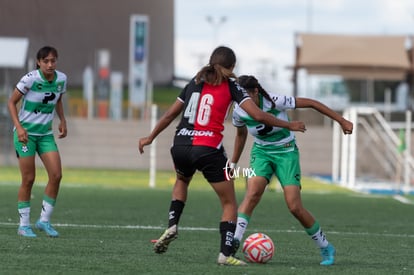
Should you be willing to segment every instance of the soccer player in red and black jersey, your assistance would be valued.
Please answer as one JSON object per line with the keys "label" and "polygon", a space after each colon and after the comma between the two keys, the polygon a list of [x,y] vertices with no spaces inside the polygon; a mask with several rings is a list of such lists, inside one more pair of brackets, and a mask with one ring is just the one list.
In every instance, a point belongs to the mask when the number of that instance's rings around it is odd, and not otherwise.
{"label": "soccer player in red and black jersey", "polygon": [[237,78],[233,72],[236,62],[236,56],[231,48],[220,46],[215,49],[211,55],[208,65],[204,66],[182,91],[175,102],[160,119],[150,135],[139,140],[139,150],[142,155],[144,146],[148,145],[182,112],[181,121],[177,127],[171,152],[176,172],[176,180],[172,193],[172,199],[169,210],[169,223],[168,228],[154,244],[154,252],[159,253],[165,253],[170,242],[178,237],[178,225],[187,197],[188,186],[196,170],[201,171],[219,197],[223,211],[220,224],[221,244],[218,260],[218,264],[225,265],[245,265],[244,262],[232,256],[233,250],[233,239],[237,217],[237,204],[233,180],[228,177],[227,157],[222,144],[225,118],[233,102],[237,102],[252,118],[267,125],[281,127],[296,131],[304,132],[306,129],[304,123],[297,121],[290,122],[277,119],[272,115],[259,109],[243,88],[238,85]]}

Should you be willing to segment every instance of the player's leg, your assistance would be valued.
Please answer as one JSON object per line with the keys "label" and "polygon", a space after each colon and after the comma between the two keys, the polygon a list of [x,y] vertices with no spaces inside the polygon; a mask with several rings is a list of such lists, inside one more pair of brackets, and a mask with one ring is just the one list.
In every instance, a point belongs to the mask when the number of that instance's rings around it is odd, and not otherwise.
{"label": "player's leg", "polygon": [[36,237],[36,235],[31,228],[30,219],[31,206],[30,202],[31,196],[31,191],[34,183],[35,175],[35,156],[30,156],[28,157],[19,157],[19,169],[20,167],[22,181],[18,191],[18,211],[20,219],[19,223],[18,234],[25,237]]}
{"label": "player's leg", "polygon": [[315,223],[315,219],[308,210],[304,208],[301,198],[300,187],[296,185],[285,185],[283,188],[285,201],[290,212],[302,225],[305,228],[310,228]]}
{"label": "player's leg", "polygon": [[48,182],[45,188],[42,204],[42,208],[39,220],[36,222],[35,227],[44,232],[51,237],[58,237],[59,234],[50,223],[51,216],[54,210],[59,190],[62,177],[62,172],[61,159],[56,144],[52,135],[44,136],[39,140],[39,155],[43,163],[48,175]]}
{"label": "player's leg", "polygon": [[235,225],[237,213],[237,203],[235,193],[234,184],[233,180],[226,181],[216,182],[210,183],[215,192],[219,198],[223,212],[222,213],[221,221],[227,221]]}
{"label": "player's leg", "polygon": [[198,168],[203,174],[207,181],[208,181],[219,198],[222,210],[222,214],[219,226],[220,237],[220,252],[218,258],[217,263],[221,265],[228,265],[235,266],[246,265],[246,263],[234,257],[233,256],[233,239],[236,226],[237,212],[237,203],[234,185],[234,181],[232,179],[228,180],[226,171],[225,170],[227,159],[223,148],[217,149],[203,147],[205,148],[197,148],[196,152],[201,156],[196,163]]}
{"label": "player's leg", "polygon": [[244,198],[238,208],[237,221],[237,225],[234,238],[235,242],[234,252],[237,252],[244,234],[246,230],[252,214],[254,209],[258,204],[266,188],[268,181],[265,177],[259,176],[255,176],[248,179],[247,188]]}
{"label": "player's leg", "polygon": [[173,189],[172,194],[172,198],[169,211],[169,222],[168,227],[176,226],[177,227],[187,199],[188,189],[192,176],[186,177],[182,175],[176,174],[176,180]]}
{"label": "player's leg", "polygon": [[56,201],[58,194],[62,177],[61,159],[58,151],[53,151],[41,154],[40,157],[44,165],[48,175],[48,182],[45,188],[44,195],[51,200]]}
{"label": "player's leg", "polygon": [[166,252],[170,243],[178,237],[178,224],[186,202],[189,184],[196,169],[194,168],[190,156],[191,156],[192,146],[173,146],[171,149],[171,153],[176,171],[176,179],[172,193],[172,199],[170,203],[168,218],[169,216],[168,227],[160,237],[156,240],[154,240],[154,246],[153,248],[155,252],[160,254]]}
{"label": "player's leg", "polygon": [[36,171],[35,167],[36,141],[30,135],[27,144],[24,144],[18,141],[17,135],[15,131],[14,136],[14,144],[18,160],[21,177],[21,184],[18,191],[18,202],[17,202],[19,217],[19,225],[17,233],[22,236],[27,237],[36,237],[36,235],[33,231],[30,222],[30,215],[31,207],[30,205],[31,193],[35,178]]}
{"label": "player's leg", "polygon": [[160,237],[155,241],[154,246],[154,251],[157,253],[162,253],[166,252],[170,243],[178,237],[178,224],[185,205],[186,199],[187,199],[188,187],[192,178],[193,177],[185,177],[181,175],[177,174],[176,177],[176,181],[173,188],[172,195],[172,199],[170,205],[169,212],[169,216],[168,227]]}
{"label": "player's leg", "polygon": [[238,209],[237,227],[235,232],[234,253],[236,253],[245,232],[254,209],[260,201],[262,195],[275,172],[273,162],[272,156],[266,151],[254,144],[251,151],[250,166],[251,171],[254,172],[254,176],[250,177],[248,181],[246,193],[244,198]]}
{"label": "player's leg", "polygon": [[214,182],[210,184],[214,190],[219,198],[221,205],[223,211],[219,227],[220,233],[221,234],[220,251],[218,259],[218,264],[223,265],[247,265],[244,262],[232,256],[233,252],[233,239],[236,226],[237,204],[235,193],[233,180],[228,181]]}
{"label": "player's leg", "polygon": [[321,265],[332,265],[334,262],[335,248],[328,242],[324,233],[320,228],[319,224],[308,210],[303,205],[301,197],[301,183],[300,185],[301,175],[298,150],[295,147],[295,151],[289,152],[275,156],[275,163],[277,163],[277,167],[276,174],[283,188],[285,201],[290,212],[302,225],[309,236],[313,239],[315,243],[320,249],[323,260],[322,260]]}
{"label": "player's leg", "polygon": [[304,207],[301,199],[300,188],[296,185],[285,185],[284,188],[284,192],[285,200],[289,210],[292,214],[302,225],[307,233],[312,239],[315,243],[320,249],[323,260],[321,261],[321,265],[331,265],[334,263],[335,249],[328,241],[318,222],[314,218],[310,212]]}

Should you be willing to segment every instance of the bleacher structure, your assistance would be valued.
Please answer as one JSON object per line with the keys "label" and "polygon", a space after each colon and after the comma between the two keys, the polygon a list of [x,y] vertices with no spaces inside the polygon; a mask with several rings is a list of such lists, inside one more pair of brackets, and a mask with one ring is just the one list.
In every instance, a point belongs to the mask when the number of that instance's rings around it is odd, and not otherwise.
{"label": "bleacher structure", "polygon": [[343,135],[339,124],[334,124],[333,137],[332,180],[344,187],[361,192],[395,194],[414,194],[414,183],[413,178],[414,162],[411,152],[411,130],[412,126],[411,117],[411,111],[406,111],[406,121],[401,123],[389,123],[376,108],[368,107],[352,107],[344,110],[344,117],[348,119],[354,123],[353,135]]}

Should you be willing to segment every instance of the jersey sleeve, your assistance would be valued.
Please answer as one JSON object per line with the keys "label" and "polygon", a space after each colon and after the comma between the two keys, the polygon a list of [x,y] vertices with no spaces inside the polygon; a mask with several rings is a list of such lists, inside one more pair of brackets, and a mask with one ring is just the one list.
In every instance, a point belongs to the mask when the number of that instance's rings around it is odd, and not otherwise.
{"label": "jersey sleeve", "polygon": [[247,99],[251,98],[250,97],[244,88],[241,87],[234,79],[230,79],[229,82],[229,86],[232,99],[234,101],[239,105]]}
{"label": "jersey sleeve", "polygon": [[62,79],[62,81],[61,81],[63,85],[62,90],[60,91],[63,95],[63,93],[66,93],[67,89],[67,75],[61,72],[59,72],[59,79]]}
{"label": "jersey sleeve", "polygon": [[177,98],[179,100],[183,102],[185,101],[185,97],[186,91],[188,87],[189,84],[187,84],[181,91]]}
{"label": "jersey sleeve", "polygon": [[296,105],[295,97],[291,96],[280,95],[274,94],[270,94],[270,96],[273,102],[275,103],[276,109],[281,110],[295,109]]}
{"label": "jersey sleeve", "polygon": [[34,81],[34,72],[29,72],[21,78],[19,82],[17,83],[16,88],[24,95],[29,91]]}
{"label": "jersey sleeve", "polygon": [[66,93],[67,89],[67,79],[64,83],[64,85],[62,93]]}
{"label": "jersey sleeve", "polygon": [[201,90],[200,89],[195,83],[195,78],[193,78],[190,82],[189,81],[181,91],[177,98],[179,100],[184,103],[186,101],[186,97],[189,95],[187,93],[191,91],[197,90]]}
{"label": "jersey sleeve", "polygon": [[232,124],[236,127],[241,127],[245,126],[245,123],[241,117],[239,113],[241,109],[239,105],[237,104],[236,104],[233,111],[232,116]]}

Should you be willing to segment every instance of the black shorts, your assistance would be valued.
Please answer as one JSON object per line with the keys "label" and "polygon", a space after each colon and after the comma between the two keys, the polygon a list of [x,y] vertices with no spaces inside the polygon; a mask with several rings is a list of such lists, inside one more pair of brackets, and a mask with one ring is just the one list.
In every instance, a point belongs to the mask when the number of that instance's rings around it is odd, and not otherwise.
{"label": "black shorts", "polygon": [[226,169],[227,157],[224,148],[217,149],[212,147],[202,146],[183,146],[174,146],[170,149],[176,172],[176,173],[185,177],[189,177],[193,176],[196,170],[201,171],[206,179],[210,183],[219,182],[227,180],[226,177]]}

